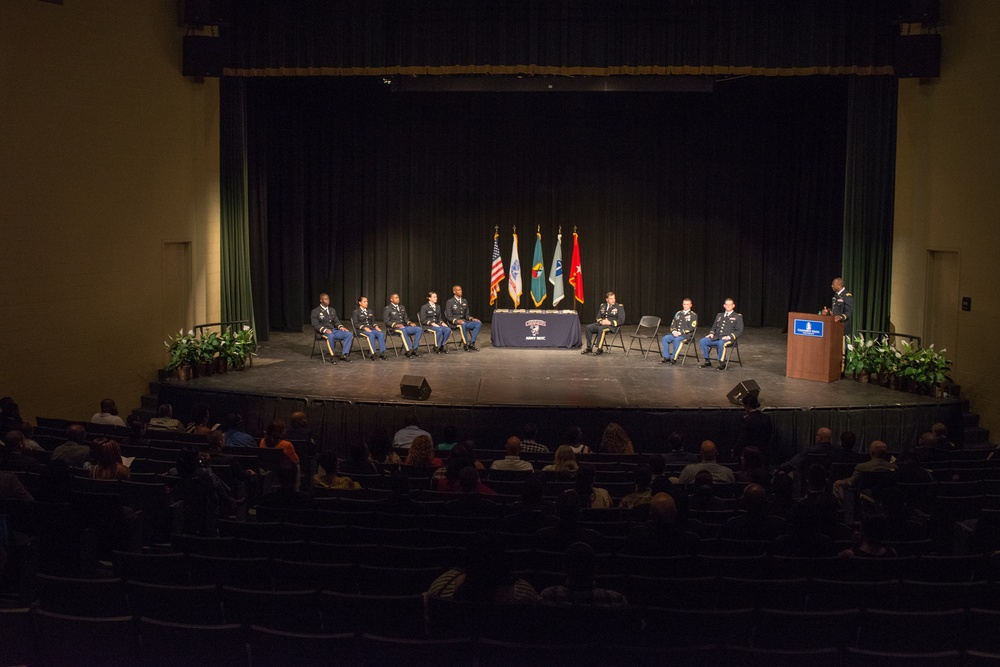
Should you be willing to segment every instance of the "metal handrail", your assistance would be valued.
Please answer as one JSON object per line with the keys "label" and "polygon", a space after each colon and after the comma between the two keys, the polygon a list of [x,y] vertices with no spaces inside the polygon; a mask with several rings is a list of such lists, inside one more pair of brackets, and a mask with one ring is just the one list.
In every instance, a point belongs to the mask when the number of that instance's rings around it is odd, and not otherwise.
{"label": "metal handrail", "polygon": [[236,328],[240,328],[245,325],[249,325],[249,320],[235,320],[233,321],[229,321],[210,323],[197,324],[192,328],[200,335],[202,334],[204,329],[217,326],[224,330],[227,328],[231,330]]}

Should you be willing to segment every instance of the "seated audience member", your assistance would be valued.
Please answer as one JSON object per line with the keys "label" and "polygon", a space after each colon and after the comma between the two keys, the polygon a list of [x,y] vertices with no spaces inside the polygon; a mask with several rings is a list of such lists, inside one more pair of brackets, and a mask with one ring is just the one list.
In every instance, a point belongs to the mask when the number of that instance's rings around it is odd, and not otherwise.
{"label": "seated audience member", "polygon": [[787,528],[785,520],[780,517],[770,514],[768,498],[766,490],[760,484],[749,484],[745,488],[741,498],[741,504],[744,512],[728,520],[720,527],[719,537],[724,539],[770,541],[785,533]]}
{"label": "seated audience member", "polygon": [[279,485],[279,489],[263,495],[256,502],[256,506],[276,509],[308,509],[314,506],[313,499],[308,495],[296,490],[299,479],[297,466],[286,460],[276,469],[276,474]]}
{"label": "seated audience member", "polygon": [[531,463],[520,458],[521,448],[521,440],[516,436],[512,436],[508,438],[505,447],[505,458],[493,461],[490,467],[491,470],[523,472],[533,472],[533,467]]}
{"label": "seated audience member", "polygon": [[32,502],[34,499],[32,495],[23,485],[17,475],[11,472],[0,472],[0,499],[11,499]]}
{"label": "seated audience member", "polygon": [[529,582],[512,575],[500,538],[494,533],[482,531],[472,536],[465,550],[464,567],[447,570],[433,582],[427,592],[427,598],[449,599],[457,601],[498,603],[503,604],[530,604],[538,601],[538,595]]}
{"label": "seated audience member", "polygon": [[17,430],[10,430],[3,438],[4,445],[3,450],[0,454],[0,469],[13,472],[40,472],[42,465],[39,461],[24,453],[24,436],[22,432]]}
{"label": "seated audience member", "polygon": [[231,471],[232,479],[241,482],[257,474],[255,470],[246,468],[240,464],[240,460],[235,456],[224,453],[223,448],[225,444],[225,434],[220,430],[214,430],[206,435],[207,450],[201,454],[202,461],[209,466],[229,466]]}
{"label": "seated audience member", "polygon": [[659,493],[651,498],[648,521],[644,524],[632,527],[627,534],[623,553],[643,556],[692,554],[696,552],[699,539],[697,535],[683,530],[678,524],[678,513],[674,499],[667,493]]}
{"label": "seated audience member", "polygon": [[447,502],[442,510],[441,514],[456,516],[478,516],[494,518],[498,517],[500,505],[479,492],[479,488],[481,483],[478,472],[473,466],[468,466],[459,473],[460,496],[454,500]]}
{"label": "seated audience member", "polygon": [[394,466],[397,468],[403,463],[399,456],[394,450],[392,444],[392,438],[387,429],[380,426],[373,430],[368,439],[368,446],[370,457],[373,463],[379,466]]}
{"label": "seated audience member", "polygon": [[243,430],[243,421],[241,416],[234,412],[227,415],[221,426],[225,436],[225,443],[227,447],[241,447],[256,448],[258,444],[251,435]]}
{"label": "seated audience member", "polygon": [[806,486],[804,496],[792,506],[788,517],[794,526],[798,522],[806,524],[816,531],[833,538],[840,523],[840,504],[837,500],[827,489],[827,470],[819,463],[810,466],[806,473],[805,480]]}
{"label": "seated audience member", "polygon": [[304,443],[310,456],[315,455],[317,451],[317,445],[311,431],[306,413],[301,411],[296,411],[290,415],[288,428],[286,432],[286,438],[294,443]]}
{"label": "seated audience member", "polygon": [[748,446],[743,449],[740,454],[740,467],[734,474],[735,481],[741,483],[754,483],[766,487],[770,485],[770,475],[764,463],[760,450],[752,446]]}
{"label": "seated audience member", "polygon": [[200,403],[194,407],[192,421],[186,428],[186,432],[190,433],[206,435],[212,431],[216,425],[210,424],[210,412],[208,404],[204,403]]}
{"label": "seated audience member", "polygon": [[472,462],[472,464],[482,476],[487,469],[483,463],[479,460],[475,453],[475,441],[469,437],[461,441],[458,446],[464,448]]}
{"label": "seated audience member", "polygon": [[177,466],[169,471],[170,475],[177,478],[167,485],[172,502],[180,503],[175,511],[181,514],[174,519],[181,525],[181,532],[200,535],[214,535],[217,518],[229,517],[233,506],[233,501],[228,487],[210,470],[201,463],[198,451],[192,446],[186,446],[178,453]]}
{"label": "seated audience member", "polygon": [[534,423],[527,423],[522,427],[521,438],[521,451],[524,453],[538,453],[545,454],[550,453],[550,449],[536,441],[538,429]]}
{"label": "seated audience member", "polygon": [[629,606],[625,596],[612,590],[600,588],[593,585],[597,559],[595,550],[584,542],[578,542],[570,545],[566,550],[565,565],[567,579],[566,585],[549,587],[543,590],[540,596],[542,604],[561,607],[612,607],[617,608]]}
{"label": "seated audience member", "polygon": [[919,437],[916,449],[916,456],[918,461],[926,463],[936,464],[949,461],[951,456],[950,451],[941,446],[941,441],[931,432],[929,431],[924,433]]}
{"label": "seated audience member", "polygon": [[706,470],[701,470],[695,477],[688,498],[687,506],[689,510],[698,511],[721,511],[727,509],[726,504],[719,498],[715,494],[714,481],[710,472]]}
{"label": "seated audience member", "polygon": [[285,432],[285,425],[283,421],[277,420],[273,420],[267,427],[265,436],[261,440],[259,446],[261,448],[272,449],[276,448],[281,450],[289,462],[297,466],[299,465],[300,461],[299,457],[295,450],[293,444],[284,438]]}
{"label": "seated audience member", "polygon": [[859,463],[869,459],[866,455],[856,451],[857,437],[852,431],[843,431],[840,436],[840,449],[832,448],[830,455],[831,462],[846,463]]}
{"label": "seated audience member", "polygon": [[418,468],[431,470],[435,470],[443,466],[443,460],[434,456],[434,449],[431,440],[428,436],[419,436],[412,441],[407,454],[404,464],[413,468]]}
{"label": "seated audience member", "polygon": [[592,465],[587,463],[579,465],[575,481],[575,488],[581,500],[583,507],[597,509],[608,509],[612,507],[612,500],[609,492],[605,489],[593,486],[596,475],[596,468]]}
{"label": "seated audience member", "polygon": [[652,494],[650,486],[652,479],[652,474],[650,468],[645,465],[641,465],[634,468],[633,475],[635,486],[635,490],[622,498],[619,502],[619,508],[627,510],[635,509],[643,505],[647,505],[651,502]]}
{"label": "seated audience member", "polygon": [[931,472],[925,468],[919,460],[916,447],[912,444],[906,444],[896,457],[895,462],[897,466],[896,477],[898,483],[931,483],[934,481]]}
{"label": "seated audience member", "polygon": [[65,460],[54,460],[42,470],[39,477],[39,486],[34,496],[39,502],[71,504],[73,499],[73,484],[74,474]]}
{"label": "seated audience member", "polygon": [[557,449],[554,455],[553,463],[544,467],[541,472],[549,473],[556,479],[567,479],[572,480],[575,476],[578,469],[578,465],[576,461],[576,454],[571,446],[567,445],[561,445]]}
{"label": "seated audience member", "polygon": [[701,462],[687,465],[681,472],[678,478],[678,484],[690,484],[699,471],[706,470],[712,475],[714,481],[725,483],[734,483],[735,479],[733,471],[729,468],[717,463],[718,451],[713,441],[705,440],[701,445]]}
{"label": "seated audience member", "polygon": [[762,411],[758,398],[753,394],[749,394],[742,399],[745,412],[737,440],[737,444],[734,450],[734,454],[738,454],[744,448],[750,446],[757,447],[765,463],[772,464],[774,458],[771,451],[771,445],[773,430],[773,424],[770,416]]}
{"label": "seated audience member", "polygon": [[392,496],[376,501],[375,506],[376,512],[399,515],[422,515],[429,514],[426,506],[412,498],[410,494],[410,480],[408,475],[401,471],[394,471],[389,477],[389,486]]}
{"label": "seated audience member", "polygon": [[529,474],[522,483],[519,502],[514,505],[514,512],[505,518],[503,524],[503,531],[520,534],[533,534],[541,528],[552,525],[553,519],[545,513],[544,490],[544,485],[538,474]]}
{"label": "seated audience member", "polygon": [[422,435],[427,437],[433,441],[430,433],[420,428],[419,420],[416,414],[410,412],[404,419],[404,427],[398,430],[393,437],[393,446],[398,449],[408,449],[415,438]]}
{"label": "seated audience member", "polygon": [[610,422],[605,428],[599,448],[599,452],[603,454],[634,454],[634,448],[632,443],[624,429],[618,424],[614,422]]}
{"label": "seated audience member", "polygon": [[457,428],[453,425],[449,424],[444,427],[442,437],[442,441],[437,444],[437,451],[447,452],[452,450],[458,443],[458,433]]}
{"label": "seated audience member", "polygon": [[130,480],[130,469],[123,463],[119,444],[111,439],[105,439],[96,443],[94,455],[95,461],[90,470],[89,476],[93,479],[112,480]]}
{"label": "seated audience member", "polygon": [[27,421],[22,423],[19,429],[24,437],[24,444],[23,449],[26,451],[44,451],[37,441],[34,440],[34,425]]}
{"label": "seated audience member", "polygon": [[948,429],[946,425],[942,423],[936,423],[931,426],[931,431],[938,440],[938,447],[946,451],[952,451],[961,447],[950,441]]}
{"label": "seated audience member", "polygon": [[591,453],[591,449],[586,445],[582,443],[583,434],[581,428],[577,426],[568,428],[564,437],[565,443],[563,446],[569,446],[572,450],[574,454],[587,454]]}
{"label": "seated audience member", "polygon": [[318,458],[319,470],[312,478],[313,486],[320,489],[360,489],[361,485],[353,481],[350,477],[338,475],[338,458],[333,451],[329,450],[320,454]]}
{"label": "seated audience member", "polygon": [[897,557],[896,551],[890,547],[884,545],[885,536],[888,530],[888,521],[884,515],[867,515],[862,521],[856,545],[839,553],[838,556],[842,558],[876,558]]}
{"label": "seated audience member", "polygon": [[649,465],[652,475],[651,486],[651,490],[654,495],[660,492],[671,493],[673,484],[670,478],[666,473],[666,462],[663,454],[655,454],[649,458]]}
{"label": "seated audience member", "polygon": [[127,419],[127,427],[129,432],[124,442],[125,446],[136,448],[147,448],[151,446],[151,441],[145,437],[147,425],[144,419],[140,416],[136,414],[131,414]]}
{"label": "seated audience member", "polygon": [[771,512],[782,517],[787,517],[795,501],[795,483],[793,479],[785,473],[779,471],[773,476],[768,490],[771,507]]}
{"label": "seated audience member", "polygon": [[927,522],[922,515],[911,508],[907,502],[907,494],[898,487],[890,486],[883,490],[880,500],[887,522],[887,531],[884,537],[885,541],[898,542],[909,542],[923,540],[928,538]]}
{"label": "seated audience member", "polygon": [[868,473],[888,473],[896,471],[896,465],[891,462],[887,444],[877,440],[872,442],[869,448],[869,460],[856,465],[852,474],[849,478],[834,481],[834,495],[843,497],[845,487],[854,491],[857,484],[864,481],[864,476]]}
{"label": "seated audience member", "polygon": [[596,547],[602,544],[604,540],[600,533],[588,528],[584,528],[579,525],[580,506],[580,498],[578,493],[571,489],[562,492],[556,499],[556,505],[555,509],[556,521],[555,525],[539,529],[535,534],[537,548],[541,550],[563,552],[574,542],[584,542]]}
{"label": "seated audience member", "polygon": [[18,406],[11,396],[0,398],[0,436],[11,430],[17,430],[23,421]]}
{"label": "seated audience member", "polygon": [[673,431],[669,436],[667,442],[667,447],[668,451],[664,454],[665,462],[670,465],[695,463],[699,461],[698,455],[684,450],[683,445],[683,437],[681,433],[677,431]]}
{"label": "seated audience member", "polygon": [[782,535],[772,542],[769,551],[772,555],[801,558],[823,558],[835,556],[838,550],[834,541],[829,535],[817,530],[818,526],[811,521],[808,513],[797,513],[793,510],[790,520],[788,534]]}
{"label": "seated audience member", "polygon": [[157,416],[151,419],[148,425],[148,430],[184,431],[185,427],[181,422],[173,417],[173,410],[171,404],[161,404],[157,411]]}
{"label": "seated audience member", "polygon": [[63,460],[70,468],[83,468],[88,467],[92,461],[92,448],[87,442],[85,429],[76,423],[67,427],[67,441],[55,448],[51,457],[52,461]]}
{"label": "seated audience member", "polygon": [[120,416],[115,401],[109,398],[104,398],[100,404],[100,411],[92,416],[90,422],[96,424],[111,425],[125,427],[126,425]]}
{"label": "seated audience member", "polygon": [[[461,443],[452,450],[451,455],[445,468],[443,478],[435,475],[437,491],[458,493],[462,493],[461,473],[464,469],[470,467],[476,470],[474,458],[470,455],[467,446]],[[480,477],[477,486],[478,493],[485,495],[496,495],[496,491],[482,482]]]}
{"label": "seated audience member", "polygon": [[798,471],[803,465],[807,456],[823,456],[830,457],[835,449],[832,431],[826,427],[821,427],[816,432],[813,443],[780,465],[779,468],[785,471]]}
{"label": "seated audience member", "polygon": [[340,472],[350,475],[377,475],[382,473],[381,467],[375,463],[372,459],[369,449],[364,441],[356,441],[351,444],[348,450],[348,458],[339,465]]}

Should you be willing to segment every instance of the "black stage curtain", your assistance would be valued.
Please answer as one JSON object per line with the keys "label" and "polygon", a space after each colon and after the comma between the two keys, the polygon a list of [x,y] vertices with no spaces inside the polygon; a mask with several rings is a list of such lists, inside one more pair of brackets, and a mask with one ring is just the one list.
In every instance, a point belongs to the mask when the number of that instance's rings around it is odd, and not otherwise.
{"label": "black stage curtain", "polygon": [[[825,77],[749,78],[719,82],[711,94],[643,93],[410,93],[394,93],[377,78],[247,78],[247,149],[251,268],[258,333],[266,338],[263,320],[274,330],[300,330],[320,291],[327,291],[341,316],[349,314],[359,293],[367,295],[378,313],[394,290],[415,315],[429,289],[447,298],[452,284],[461,283],[476,315],[486,315],[493,231],[499,225],[502,257],[509,273],[512,227],[518,226],[521,264],[530,265],[537,227],[542,229],[545,265],[549,267],[559,226],[563,231],[563,261],[568,266],[574,226],[580,233],[586,303],[579,307],[588,320],[607,289],[615,290],[634,323],[642,313],[670,317],[685,296],[691,296],[704,321],[720,310],[723,298],[733,296],[748,325],[784,326],[788,310],[815,310],[829,300],[829,281],[841,268],[846,127],[846,79]],[[511,307],[504,283],[499,307]],[[570,286],[561,307],[573,307]],[[526,277],[522,305],[529,300]]]}
{"label": "black stage curtain", "polygon": [[242,0],[234,5],[231,25],[222,31],[229,45],[225,71],[226,76],[440,74],[557,74],[561,75],[722,74],[784,75],[795,74],[892,74],[894,40],[900,30],[889,21],[889,8],[900,5],[898,0],[299,0]]}

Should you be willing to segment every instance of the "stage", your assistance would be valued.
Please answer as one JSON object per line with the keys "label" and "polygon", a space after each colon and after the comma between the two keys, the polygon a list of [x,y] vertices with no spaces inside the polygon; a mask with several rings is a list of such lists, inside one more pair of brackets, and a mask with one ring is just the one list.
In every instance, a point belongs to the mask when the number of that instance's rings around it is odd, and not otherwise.
{"label": "stage", "polygon": [[[725,395],[740,381],[753,379],[761,386],[760,403],[775,422],[775,446],[790,451],[808,442],[818,426],[857,432],[860,442],[884,438],[894,449],[940,420],[956,434],[961,434],[961,408],[958,399],[936,399],[849,380],[825,383],[785,378],[786,334],[775,328],[750,328],[741,339],[742,367],[734,363],[727,371],[699,368],[692,355],[685,365],[660,364],[655,348],[645,360],[636,346],[627,357],[619,348],[599,356],[581,354],[579,349],[494,348],[490,344],[490,325],[485,323],[478,339],[479,352],[467,352],[449,345],[449,355],[428,354],[424,346],[418,359],[397,358],[387,343],[387,361],[368,361],[355,351],[352,363],[323,364],[318,353],[311,359],[313,333],[276,333],[262,346],[251,370],[195,379],[182,384],[171,378],[160,386],[160,398],[173,404],[183,420],[194,403],[208,401],[216,422],[232,409],[241,412],[258,432],[274,417],[286,419],[293,410],[305,410],[320,437],[338,447],[366,434],[378,424],[396,430],[407,412],[415,412],[437,438],[446,424],[454,424],[462,437],[473,437],[482,448],[500,449],[507,436],[518,432],[523,422],[538,423],[541,443],[555,445],[566,425],[582,425],[586,443],[596,446],[605,423],[614,420],[623,424],[642,451],[658,451],[670,430],[682,430],[691,449],[703,438],[714,438],[724,451],[736,441],[742,411],[728,403]],[[399,384],[405,374],[425,377],[433,392],[425,402],[401,398]]]}

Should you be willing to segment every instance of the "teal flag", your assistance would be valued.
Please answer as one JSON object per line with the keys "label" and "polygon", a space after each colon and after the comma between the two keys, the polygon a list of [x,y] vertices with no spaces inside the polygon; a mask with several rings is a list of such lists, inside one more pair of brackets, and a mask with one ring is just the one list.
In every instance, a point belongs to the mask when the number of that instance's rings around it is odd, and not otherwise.
{"label": "teal flag", "polygon": [[536,243],[535,247],[531,273],[531,295],[535,308],[540,307],[547,297],[546,276],[543,260],[541,241],[541,235],[539,231],[536,235]]}

